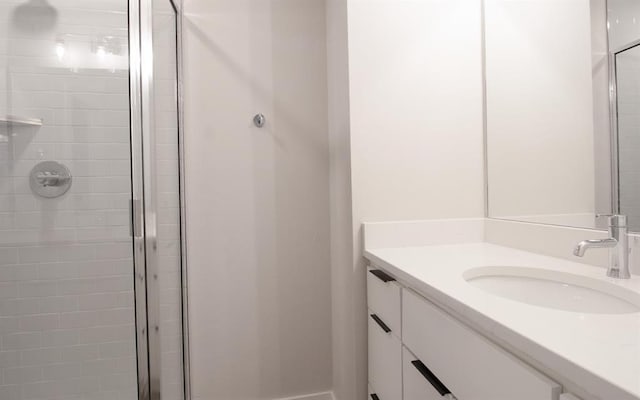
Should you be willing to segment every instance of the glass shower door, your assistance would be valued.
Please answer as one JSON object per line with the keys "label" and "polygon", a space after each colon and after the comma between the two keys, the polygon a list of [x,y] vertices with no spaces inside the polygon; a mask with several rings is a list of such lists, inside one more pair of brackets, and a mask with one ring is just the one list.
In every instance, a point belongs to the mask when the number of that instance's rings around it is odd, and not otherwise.
{"label": "glass shower door", "polygon": [[176,66],[176,13],[169,0],[90,2],[79,0],[0,0],[0,399],[128,400],[164,398],[174,400],[184,399],[182,316],[183,299],[179,143]]}
{"label": "glass shower door", "polygon": [[39,0],[0,0],[0,260],[0,371],[3,378],[0,385],[0,399],[137,399],[135,322],[132,241],[130,231],[131,166],[128,28],[128,4],[126,0],[103,2]]}
{"label": "glass shower door", "polygon": [[159,398],[175,400],[184,398],[186,389],[184,365],[186,365],[183,337],[183,332],[186,325],[183,315],[186,288],[183,263],[181,173],[178,89],[178,12],[171,0],[143,0],[141,19],[141,46],[142,130],[143,164],[145,191],[144,196],[147,274],[147,311],[149,328],[149,376],[152,400]]}

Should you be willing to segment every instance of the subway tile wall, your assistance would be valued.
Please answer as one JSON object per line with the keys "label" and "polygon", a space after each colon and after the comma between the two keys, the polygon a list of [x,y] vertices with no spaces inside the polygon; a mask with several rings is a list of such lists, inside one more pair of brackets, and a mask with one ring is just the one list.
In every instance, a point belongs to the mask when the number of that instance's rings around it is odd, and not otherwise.
{"label": "subway tile wall", "polygon": [[[0,114],[42,118],[43,126],[38,128],[0,127],[0,399],[15,400],[46,399],[136,399],[136,376],[132,249],[129,235],[130,159],[127,41],[127,1],[48,0],[54,11],[29,9],[28,5],[40,2],[0,0]],[[58,199],[41,199],[31,192],[27,174],[41,160],[54,160],[65,164],[73,173],[73,185],[68,193]]]}

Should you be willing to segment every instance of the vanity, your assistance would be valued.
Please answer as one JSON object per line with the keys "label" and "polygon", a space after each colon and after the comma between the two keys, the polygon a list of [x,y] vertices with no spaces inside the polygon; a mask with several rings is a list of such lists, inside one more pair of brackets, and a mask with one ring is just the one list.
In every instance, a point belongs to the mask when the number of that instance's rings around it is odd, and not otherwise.
{"label": "vanity", "polygon": [[590,400],[594,399],[623,400],[640,398],[640,279],[617,280],[607,277],[605,269],[471,239],[467,241],[435,245],[365,246],[365,256],[369,262],[367,277],[369,389],[371,399],[417,400],[421,399],[496,400],[507,399],[536,400]]}
{"label": "vanity", "polygon": [[[484,139],[485,217],[472,220],[446,220],[364,224],[364,255],[366,262],[369,383],[369,397],[374,400],[430,400],[435,399],[482,400],[640,400],[640,256],[640,111],[640,23],[640,2],[592,0],[545,1],[541,0],[486,0],[481,3],[483,23]],[[451,194],[442,189],[429,194],[437,198]],[[441,209],[424,210],[424,216],[440,215]]]}

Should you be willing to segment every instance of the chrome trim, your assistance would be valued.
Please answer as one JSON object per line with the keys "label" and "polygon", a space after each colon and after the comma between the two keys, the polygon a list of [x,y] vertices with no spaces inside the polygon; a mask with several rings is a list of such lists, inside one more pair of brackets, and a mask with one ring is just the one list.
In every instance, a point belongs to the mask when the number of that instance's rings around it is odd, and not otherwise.
{"label": "chrome trim", "polygon": [[619,195],[619,174],[618,153],[617,94],[617,81],[616,70],[615,53],[610,51],[610,42],[609,0],[605,0],[606,23],[607,27],[606,31],[607,37],[606,41],[608,54],[609,99],[610,144],[611,182],[611,214],[620,214]]}
{"label": "chrome trim", "polygon": [[141,94],[140,45],[140,2],[133,0],[129,0],[129,57],[130,79],[130,115],[131,137],[131,169],[132,203],[131,223],[133,235],[134,283],[136,342],[138,382],[138,400],[149,400],[150,387],[149,382],[149,357],[147,323],[146,261],[143,200],[144,196],[143,147],[142,139],[143,135]]}
{"label": "chrome trim", "polygon": [[173,0],[171,0],[176,12],[177,73],[178,113],[178,132],[179,166],[180,212],[181,258],[182,322],[183,358],[184,400],[191,400],[190,348],[189,322],[188,303],[188,277],[186,217],[185,162],[184,125],[184,107],[183,84],[184,65],[183,62],[183,34],[184,18],[182,0],[178,6]]}
{"label": "chrome trim", "polygon": [[144,187],[145,243],[147,264],[146,277],[147,303],[149,379],[149,400],[161,400],[161,351],[160,328],[160,290],[158,280],[157,212],[157,194],[154,107],[154,89],[153,85],[154,73],[153,42],[153,0],[140,0],[140,60],[141,82],[142,122],[142,151],[144,178]]}
{"label": "chrome trim", "polygon": [[619,195],[620,186],[619,179],[619,145],[617,96],[617,79],[616,54],[611,52],[608,57],[609,75],[609,102],[610,124],[610,137],[611,173],[611,210],[612,214],[617,214],[621,212],[620,208]]}
{"label": "chrome trim", "polygon": [[482,90],[483,102],[482,106],[483,118],[483,167],[484,207],[484,214],[485,218],[490,218],[489,187],[489,165],[488,130],[488,107],[487,84],[487,67],[486,44],[486,4],[485,0],[481,0],[481,57]]}

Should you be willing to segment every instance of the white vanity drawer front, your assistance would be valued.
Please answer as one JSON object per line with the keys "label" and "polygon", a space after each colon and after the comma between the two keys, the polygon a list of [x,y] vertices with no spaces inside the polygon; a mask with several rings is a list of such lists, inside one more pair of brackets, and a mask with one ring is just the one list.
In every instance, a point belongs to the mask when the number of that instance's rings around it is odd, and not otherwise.
{"label": "white vanity drawer front", "polygon": [[452,392],[458,400],[558,400],[561,390],[560,386],[498,347],[418,295],[405,289],[402,297],[403,315],[403,342]]}
{"label": "white vanity drawer front", "polygon": [[580,400],[579,398],[571,394],[567,393],[560,395],[560,400]]}
{"label": "white vanity drawer front", "polygon": [[369,341],[368,345],[369,363],[369,382],[379,400],[398,400],[402,398],[402,346],[399,338],[387,332],[371,317],[372,312],[370,312],[368,328],[368,335]]}
{"label": "white vanity drawer front", "polygon": [[368,268],[367,275],[367,294],[368,308],[374,312],[391,329],[393,334],[400,338],[401,336],[401,286],[394,280],[388,280],[393,278],[380,269],[372,268]]}
{"label": "white vanity drawer front", "polygon": [[441,394],[418,370],[413,363],[418,360],[412,353],[405,348],[403,348],[403,400],[441,400],[450,399],[450,396],[446,397],[446,394]]}
{"label": "white vanity drawer front", "polygon": [[370,384],[368,387],[368,399],[371,400],[377,400],[377,395],[374,390],[371,386]]}

